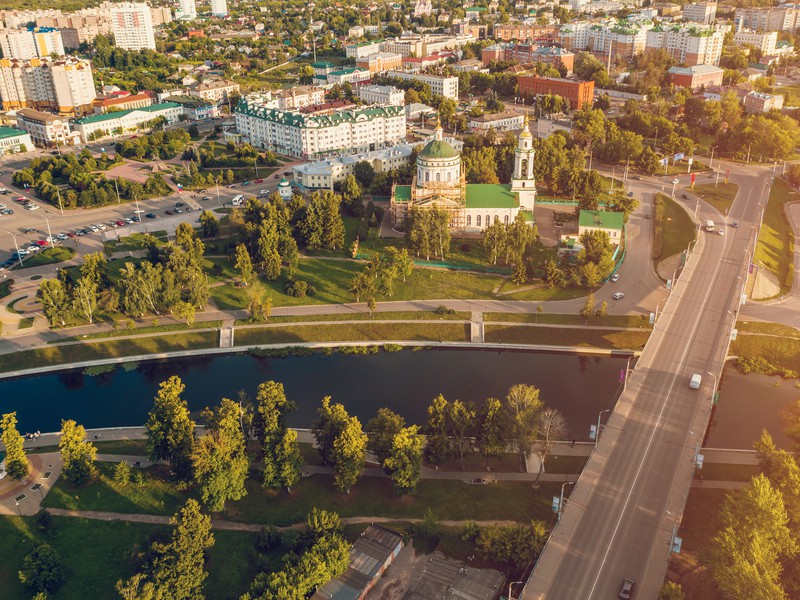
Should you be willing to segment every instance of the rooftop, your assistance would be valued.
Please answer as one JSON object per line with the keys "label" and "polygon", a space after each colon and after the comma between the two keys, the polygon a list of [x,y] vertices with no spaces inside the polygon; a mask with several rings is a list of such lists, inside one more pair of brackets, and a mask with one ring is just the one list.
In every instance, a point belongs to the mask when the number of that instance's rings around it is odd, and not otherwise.
{"label": "rooftop", "polygon": [[26,132],[14,128],[6,127],[0,127],[0,139],[4,139],[8,138],[15,137],[22,135],[27,135]]}
{"label": "rooftop", "polygon": [[75,124],[83,125],[113,120],[120,118],[134,112],[160,112],[168,109],[180,107],[180,104],[173,102],[165,102],[140,108],[84,117],[76,120]]}
{"label": "rooftop", "polygon": [[443,140],[431,140],[423,149],[418,156],[420,158],[445,159],[457,157],[459,152],[449,143]]}
{"label": "rooftop", "polygon": [[466,208],[471,208],[475,209],[484,208],[517,208],[519,205],[515,194],[510,191],[510,185],[506,184],[468,184],[466,187]]}
{"label": "rooftop", "polygon": [[620,212],[602,211],[581,210],[579,217],[579,227],[584,227],[622,230],[624,221],[624,213]]}

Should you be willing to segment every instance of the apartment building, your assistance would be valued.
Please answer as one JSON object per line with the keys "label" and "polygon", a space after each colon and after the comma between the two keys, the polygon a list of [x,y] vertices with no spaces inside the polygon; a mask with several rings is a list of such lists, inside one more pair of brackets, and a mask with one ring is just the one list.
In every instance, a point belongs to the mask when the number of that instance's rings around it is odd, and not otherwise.
{"label": "apartment building", "polygon": [[518,80],[518,88],[521,95],[531,97],[542,94],[548,94],[562,96],[568,100],[572,109],[579,109],[586,105],[592,105],[594,98],[594,81],[577,81],[560,78],[533,76],[521,76]]}
{"label": "apartment building", "polygon": [[766,113],[772,110],[779,110],[783,107],[784,99],[783,95],[775,95],[752,91],[745,96],[743,102],[745,111],[752,114]]}
{"label": "apartment building", "polygon": [[553,43],[557,41],[559,32],[557,26],[521,23],[507,23],[495,25],[493,31],[493,37],[498,40],[509,42],[514,40],[519,41],[527,41],[531,40],[546,43],[548,42]]}
{"label": "apartment building", "polygon": [[150,10],[153,27],[159,27],[165,24],[172,22],[172,13],[170,7],[163,7],[151,6]]}
{"label": "apartment building", "polygon": [[486,114],[479,117],[470,118],[468,125],[470,130],[486,132],[490,129],[494,129],[497,132],[515,131],[523,129],[524,119],[524,115],[515,111],[507,111],[499,113],[491,114]]}
{"label": "apartment building", "polygon": [[555,47],[540,47],[532,44],[498,43],[483,49],[481,57],[483,66],[487,66],[493,61],[502,61],[513,60],[523,64],[540,62],[556,66],[563,65],[569,75],[573,71],[575,54],[563,48]]}
{"label": "apartment building", "polygon": [[46,15],[36,18],[36,24],[40,27],[51,27],[60,29],[62,41],[65,49],[76,49],[83,43],[91,44],[98,35],[110,35],[112,31],[110,9],[109,12],[99,12],[93,15],[81,15],[77,14],[61,15]]}
{"label": "apartment building", "polygon": [[117,46],[127,50],[156,49],[152,14],[149,6],[143,3],[123,2],[112,4],[111,10],[112,32]]}
{"label": "apartment building", "polygon": [[29,134],[34,144],[38,146],[46,147],[67,145],[71,141],[69,121],[65,118],[52,114],[26,108],[16,111],[17,127]]}
{"label": "apartment building", "polygon": [[407,144],[403,144],[367,153],[349,155],[303,164],[293,167],[293,180],[302,187],[310,190],[333,189],[334,184],[342,182],[346,179],[348,175],[353,174],[355,165],[361,162],[366,162],[371,164],[376,173],[386,172],[406,166],[409,162],[414,146]]}
{"label": "apartment building", "polygon": [[178,4],[178,8],[175,15],[176,19],[185,20],[193,20],[197,18],[197,13],[195,0],[179,0]]}
{"label": "apartment building", "polygon": [[649,21],[642,23],[633,23],[625,21],[619,21],[601,25],[595,25],[589,28],[589,37],[587,50],[608,56],[610,54],[614,59],[623,60],[630,60],[636,55],[644,52],[648,34],[652,25]]}
{"label": "apartment building", "polygon": [[265,106],[259,94],[242,98],[235,111],[237,129],[242,141],[248,142],[257,147],[308,160],[316,158],[374,151],[393,146],[404,141],[406,133],[406,115],[403,107],[397,106],[333,109],[309,113],[302,113],[295,111],[282,111]]}
{"label": "apartment building", "polygon": [[458,77],[448,77],[408,73],[401,71],[389,71],[385,75],[407,81],[418,81],[428,85],[432,93],[456,100],[458,100],[459,88],[459,82]]}
{"label": "apartment building", "polygon": [[405,95],[404,91],[393,86],[371,85],[362,85],[357,87],[357,94],[360,99],[370,104],[402,106],[405,104]]}
{"label": "apartment building", "polygon": [[735,23],[736,28],[744,28],[756,31],[793,31],[800,28],[800,7],[796,4],[787,4],[774,7],[752,8],[736,8]]}
{"label": "apartment building", "polygon": [[373,42],[365,42],[347,45],[345,49],[347,58],[361,59],[370,55],[380,53],[383,49],[383,41],[375,41]]}
{"label": "apartment building", "polygon": [[722,50],[724,35],[720,30],[712,28],[704,28],[697,26],[679,26],[666,27],[656,26],[647,32],[646,50],[664,49],[679,62],[690,66],[703,64],[718,65]]}
{"label": "apartment building", "polygon": [[683,20],[708,25],[712,25],[715,20],[718,3],[715,1],[707,1],[688,4],[684,5],[682,11]]}
{"label": "apartment building", "polygon": [[131,94],[124,96],[114,96],[106,98],[99,98],[94,101],[94,114],[103,114],[115,111],[128,110],[150,106],[154,103],[154,95],[149,92],[145,92],[138,94]]}
{"label": "apartment building", "polygon": [[6,29],[0,30],[0,49],[4,58],[12,58],[25,60],[37,57],[49,57],[54,54],[61,57],[66,53],[62,40],[61,33],[58,29],[47,27],[33,27],[25,29]]}
{"label": "apartment building", "polygon": [[269,98],[264,101],[269,103],[269,107],[281,110],[297,110],[309,106],[319,105],[325,102],[325,92],[324,88],[313,86],[296,86],[291,88],[266,92]]}
{"label": "apartment building", "polygon": [[240,85],[234,81],[222,79],[199,83],[189,90],[188,95],[200,98],[207,101],[219,103],[224,101],[228,101],[231,97],[238,96],[240,92]]}
{"label": "apartment building", "polygon": [[369,70],[357,67],[342,69],[328,73],[327,78],[327,83],[333,85],[344,85],[346,82],[352,85],[363,81],[367,81],[371,78],[371,74]]}
{"label": "apartment building", "polygon": [[670,77],[670,81],[676,86],[685,87],[693,90],[714,85],[722,85],[724,70],[718,67],[711,65],[696,65],[688,67],[671,67],[668,71]]}
{"label": "apartment building", "polygon": [[589,21],[579,21],[572,23],[566,24],[559,29],[558,34],[558,43],[563,47],[568,50],[574,51],[587,50],[589,46],[590,32],[594,24]]}
{"label": "apartment building", "polygon": [[167,124],[176,124],[184,113],[183,107],[179,104],[174,102],[165,102],[141,108],[85,117],[74,121],[72,125],[75,131],[79,132],[82,143],[86,143],[95,139],[101,139],[120,135],[124,133],[141,129],[160,117],[164,118]]}
{"label": "apartment building", "polygon": [[228,15],[227,0],[210,0],[210,4],[211,12],[212,16],[223,18]]}
{"label": "apartment building", "polygon": [[759,32],[747,29],[743,29],[734,33],[733,41],[737,46],[751,45],[759,49],[763,55],[772,55],[776,53],[777,35],[777,31]]}
{"label": "apartment building", "polygon": [[71,116],[89,114],[93,113],[93,104],[96,96],[90,62],[76,57],[66,57],[58,60],[37,58],[26,61],[11,59],[0,59],[0,99],[4,110],[31,108]]}
{"label": "apartment building", "polygon": [[356,66],[360,68],[368,70],[372,74],[384,72],[389,70],[400,69],[403,64],[403,57],[399,54],[387,52],[379,52],[356,60]]}

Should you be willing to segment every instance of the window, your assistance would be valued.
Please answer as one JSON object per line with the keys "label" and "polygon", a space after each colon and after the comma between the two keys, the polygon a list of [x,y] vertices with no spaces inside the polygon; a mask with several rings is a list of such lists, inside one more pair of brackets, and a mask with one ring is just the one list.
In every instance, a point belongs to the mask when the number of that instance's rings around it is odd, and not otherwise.
{"label": "window", "polygon": [[489,226],[491,222],[490,220],[490,216],[487,214],[485,218],[485,222],[486,226]]}
{"label": "window", "polygon": [[436,180],[438,183],[441,179],[441,175],[438,171],[436,174]]}
{"label": "window", "polygon": [[504,224],[507,226],[509,223],[509,216],[507,215],[505,215],[504,220]]}
{"label": "window", "polygon": [[452,172],[448,172],[447,175],[447,181],[450,182],[451,180]]}
{"label": "window", "polygon": [[476,217],[476,225],[477,227],[481,227],[481,217],[482,216],[478,215]]}
{"label": "window", "polygon": [[[466,226],[469,227],[471,226],[471,215],[467,215],[466,222]],[[478,217],[478,223],[480,218],[481,217]]]}
{"label": "window", "polygon": [[[494,216],[494,221],[495,223],[499,222],[499,216],[497,215]],[[488,221],[488,218],[487,219]]]}
{"label": "window", "polygon": [[425,182],[429,182],[429,174],[427,171],[425,174]]}

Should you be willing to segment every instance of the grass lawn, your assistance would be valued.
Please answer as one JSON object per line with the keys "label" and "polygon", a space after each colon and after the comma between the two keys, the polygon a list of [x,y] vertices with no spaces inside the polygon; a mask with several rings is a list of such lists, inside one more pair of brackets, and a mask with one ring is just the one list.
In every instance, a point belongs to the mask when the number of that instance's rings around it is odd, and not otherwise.
{"label": "grass lawn", "polygon": [[[222,321],[217,320],[215,321],[208,321],[196,322],[190,325],[183,323],[170,323],[162,325],[138,327],[131,331],[130,334],[141,335],[165,332],[184,331],[198,329],[211,329],[221,327]],[[53,340],[47,343],[55,344],[90,339],[96,339],[111,338],[126,335],[126,331],[119,330],[115,331],[108,331],[63,338],[57,340]]]}
{"label": "grass lawn", "polygon": [[[136,569],[130,557],[133,549],[146,547],[154,536],[166,538],[170,529],[165,526],[119,522],[111,522],[65,517],[53,517],[53,530],[49,533],[40,532],[33,524],[33,519],[3,516],[0,520],[0,588],[3,600],[27,600],[33,595],[30,589],[20,583],[17,575],[25,555],[33,548],[34,542],[45,541],[53,546],[61,558],[65,572],[65,581],[61,589],[47,597],[53,600],[66,600],[76,598],[117,598],[114,586],[118,579],[131,577]],[[209,575],[205,583],[205,593],[208,598],[235,599],[245,592],[256,573],[251,557],[256,535],[250,532],[214,531],[215,545],[208,552],[207,568]]]}
{"label": "grass lawn", "polygon": [[161,337],[156,337],[100,342],[63,346],[56,346],[24,351],[0,356],[0,372],[91,360],[175,351],[197,348],[218,347],[218,332],[193,332],[195,333],[177,334]]}
{"label": "grass lawn", "polygon": [[485,325],[485,341],[491,343],[589,347],[612,349],[628,349],[637,350],[642,348],[649,336],[650,332],[645,330],[639,331],[616,331],[550,328],[541,328],[534,326],[495,325]]}
{"label": "grass lawn", "polygon": [[800,372],[800,338],[794,337],[780,337],[760,335],[741,335],[731,343],[730,354],[749,359],[762,359],[773,365],[796,372]]}
{"label": "grass lawn", "polygon": [[0,283],[0,299],[4,298],[11,294],[14,281],[12,280],[7,280]]}
{"label": "grass lawn", "polygon": [[800,337],[800,330],[793,327],[777,323],[761,322],[737,321],[736,326],[739,333],[757,333],[773,335],[796,338]]}
{"label": "grass lawn", "polygon": [[738,192],[739,188],[737,184],[731,182],[727,183],[721,182],[716,186],[712,183],[695,185],[693,190],[686,188],[710,204],[725,216],[727,214]]}
{"label": "grass lawn", "polygon": [[[146,440],[142,439],[132,439],[128,440],[111,440],[107,441],[99,440],[90,440],[97,449],[98,453],[105,454],[136,455],[146,455]],[[59,452],[57,444],[52,446],[44,446],[25,450],[27,454],[34,454],[52,452]]]}
{"label": "grass lawn", "polygon": [[567,300],[586,296],[588,293],[587,289],[572,287],[558,288],[558,287],[551,289],[543,283],[535,284],[537,285],[527,284],[518,285],[514,283],[509,279],[503,279],[498,295],[492,296],[494,298],[507,300],[524,301],[544,301]]}
{"label": "grass lawn", "polygon": [[704,463],[701,471],[705,480],[726,481],[742,481],[747,482],[757,475],[762,472],[758,466],[754,465],[729,464],[719,463]]}
{"label": "grass lawn", "polygon": [[[421,310],[419,311],[407,311],[375,312],[371,315],[367,312],[340,313],[305,315],[273,316],[269,318],[268,323],[312,322],[319,321],[337,321],[360,320],[370,321],[391,320],[440,320],[444,321],[453,320],[467,320],[471,319],[471,313],[464,311],[457,311],[453,314],[439,314],[433,311]],[[247,325],[251,323],[243,320],[239,320],[236,325]]]}
{"label": "grass lawn", "polygon": [[485,322],[508,322],[577,325],[590,325],[605,326],[638,328],[644,325],[648,328],[646,316],[626,315],[607,315],[603,317],[591,317],[587,319],[579,314],[549,314],[544,312],[540,314],[530,313],[484,313],[483,317]]}
{"label": "grass lawn", "polygon": [[250,346],[262,344],[268,344],[312,342],[343,342],[381,340],[414,341],[469,341],[469,325],[461,323],[392,323],[367,322],[355,324],[317,324],[280,327],[271,327],[240,329],[235,332],[235,346]]}
{"label": "grass lawn", "polygon": [[781,286],[781,294],[789,291],[791,287],[790,275],[793,260],[791,243],[792,237],[791,228],[785,216],[784,207],[787,203],[800,200],[799,196],[790,187],[787,183],[777,178],[772,186],[754,256],[754,262],[761,263],[770,271],[776,275]]}
{"label": "grass lawn", "polygon": [[256,479],[248,479],[248,495],[239,501],[227,503],[223,516],[232,520],[285,525],[302,521],[314,506],[335,511],[342,517],[359,516],[378,516],[404,518],[421,518],[428,507],[442,520],[478,519],[485,520],[494,519],[528,521],[533,518],[547,520],[552,516],[551,507],[552,496],[559,494],[560,484],[546,482],[535,492],[529,482],[499,482],[486,485],[471,485],[459,481],[441,480],[422,480],[414,496],[399,497],[393,489],[389,479],[382,477],[362,477],[348,494],[336,492],[333,486],[333,476],[315,475],[299,482],[290,493],[263,490]]}
{"label": "grass lawn", "polygon": [[157,241],[157,246],[162,246],[166,244],[168,240],[167,232],[163,230],[147,233],[134,233],[129,236],[123,237],[118,240],[111,240],[104,243],[104,250],[108,253],[136,251],[145,249],[145,235],[152,235]]}
{"label": "grass lawn", "polygon": [[62,262],[72,259],[76,255],[75,249],[61,246],[46,249],[24,260],[22,268],[18,265],[13,269],[27,268]]}
{"label": "grass lawn", "polygon": [[[660,226],[660,248],[654,248],[654,260],[659,261],[679,253],[686,249],[688,245],[696,236],[696,229],[691,216],[676,202],[664,194],[657,194],[657,198],[662,202],[663,210],[661,222],[656,224],[658,229]],[[661,211],[657,209],[657,216]],[[657,231],[656,239],[659,236]]]}

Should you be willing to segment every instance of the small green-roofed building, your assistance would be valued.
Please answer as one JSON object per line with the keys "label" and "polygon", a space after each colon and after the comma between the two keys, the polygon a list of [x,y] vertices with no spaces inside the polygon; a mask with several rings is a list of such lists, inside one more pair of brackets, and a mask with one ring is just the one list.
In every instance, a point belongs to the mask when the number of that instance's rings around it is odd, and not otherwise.
{"label": "small green-roofed building", "polygon": [[396,185],[395,188],[395,198],[397,202],[401,202],[406,203],[410,201],[411,197],[411,185]]}
{"label": "small green-roofed building", "polygon": [[34,150],[34,145],[30,134],[21,130],[9,127],[0,127],[0,156],[9,152],[30,151]]}
{"label": "small green-roofed building", "polygon": [[618,245],[621,241],[624,224],[624,213],[618,212],[591,210],[581,210],[579,214],[578,227],[578,236],[588,231],[602,230],[608,234],[611,242]]}

